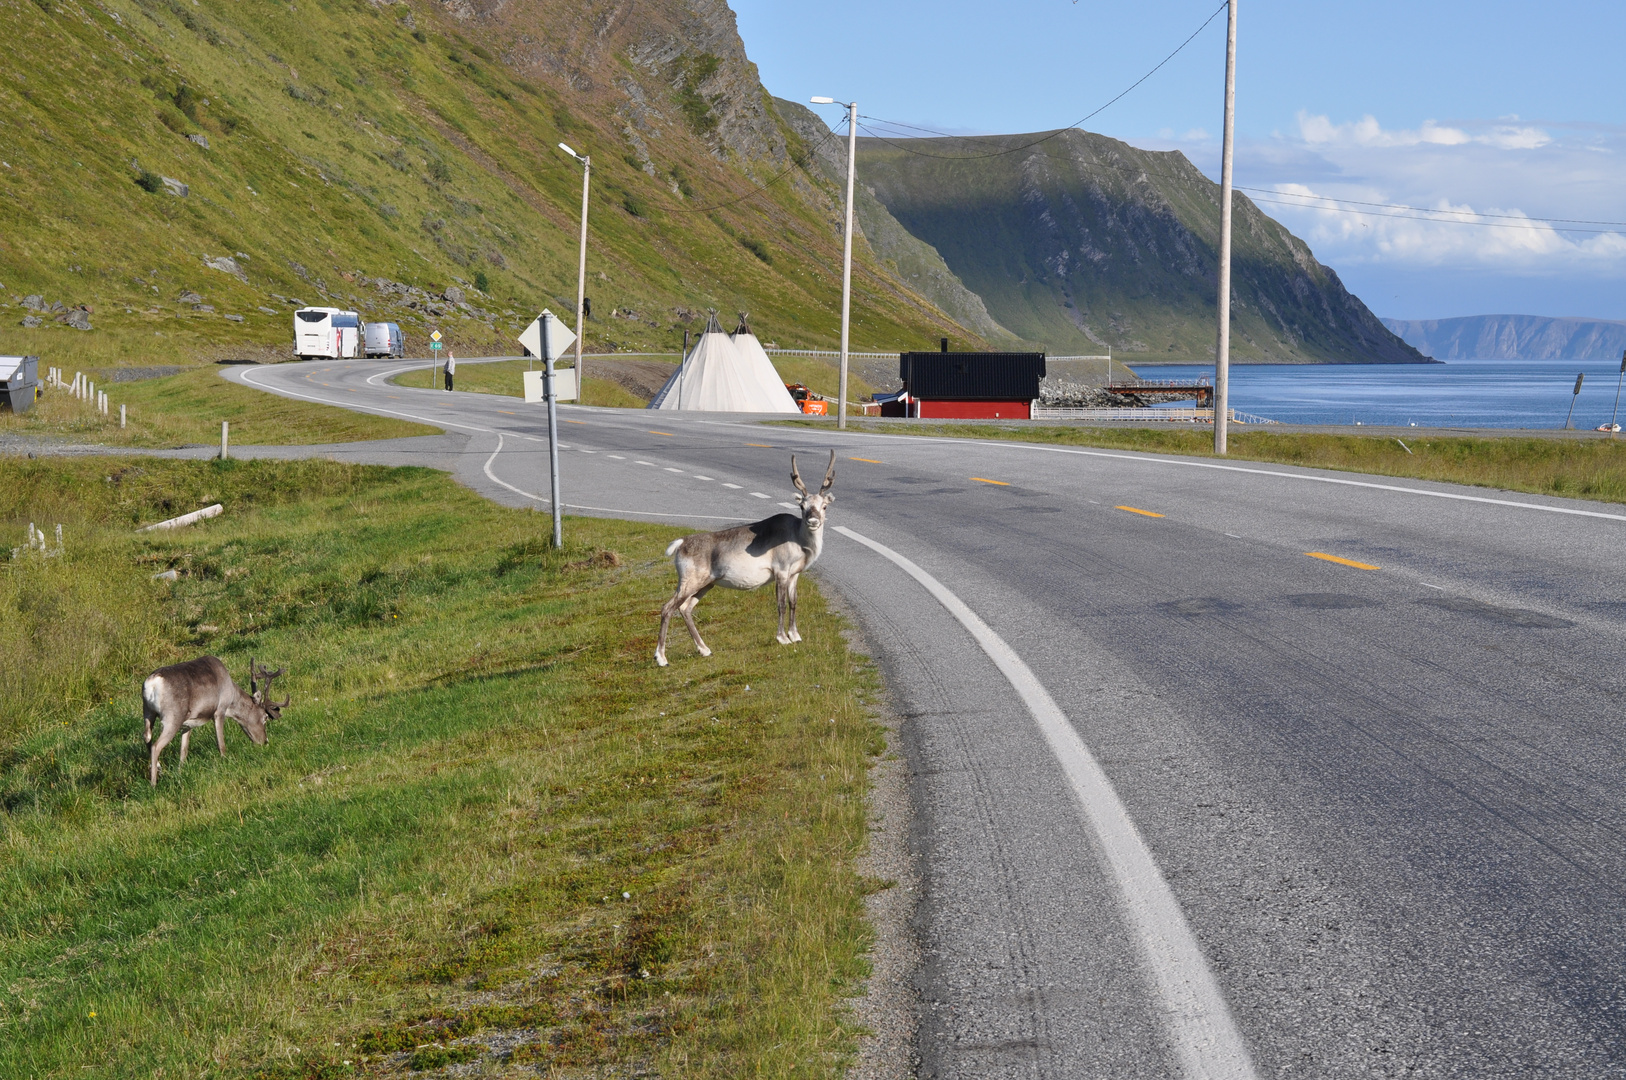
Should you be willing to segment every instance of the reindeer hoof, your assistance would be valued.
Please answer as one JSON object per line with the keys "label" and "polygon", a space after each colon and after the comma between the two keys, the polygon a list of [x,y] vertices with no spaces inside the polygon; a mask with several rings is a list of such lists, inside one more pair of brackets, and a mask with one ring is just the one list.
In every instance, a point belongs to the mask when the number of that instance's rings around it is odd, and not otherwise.
{"label": "reindeer hoof", "polygon": [[657,652],[655,658],[657,665],[663,667],[668,666],[668,661],[664,654]]}
{"label": "reindeer hoof", "polygon": [[782,645],[787,645],[793,643],[793,639],[782,633],[777,635],[776,636],[776,641]]}
{"label": "reindeer hoof", "polygon": [[708,657],[712,655],[712,650],[708,647],[701,645],[698,650],[700,656],[704,657]]}
{"label": "reindeer hoof", "polygon": [[800,643],[802,639],[800,634],[794,631],[789,636],[792,643]]}

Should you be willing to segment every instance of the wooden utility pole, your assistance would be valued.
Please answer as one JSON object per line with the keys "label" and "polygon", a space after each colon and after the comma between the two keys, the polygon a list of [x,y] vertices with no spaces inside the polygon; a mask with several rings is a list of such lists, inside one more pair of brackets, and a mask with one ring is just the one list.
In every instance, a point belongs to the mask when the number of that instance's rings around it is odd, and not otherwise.
{"label": "wooden utility pole", "polygon": [[1221,176],[1221,192],[1217,313],[1218,324],[1214,392],[1214,449],[1217,454],[1226,454],[1227,448],[1232,226],[1236,32],[1237,22],[1237,0],[1229,0],[1228,9]]}

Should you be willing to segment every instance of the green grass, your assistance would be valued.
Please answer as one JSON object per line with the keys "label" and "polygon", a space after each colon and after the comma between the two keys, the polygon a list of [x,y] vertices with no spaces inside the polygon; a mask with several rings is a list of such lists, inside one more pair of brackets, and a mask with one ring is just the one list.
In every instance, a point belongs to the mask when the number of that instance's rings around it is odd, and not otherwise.
{"label": "green grass", "polygon": [[[535,369],[535,363],[526,359],[488,363],[460,365],[454,380],[456,390],[523,398],[522,376],[525,371]],[[618,384],[591,377],[592,358],[586,359],[590,374],[586,382],[584,404],[603,407],[644,408],[648,400],[636,396]],[[439,371],[425,368],[404,373],[391,381],[407,387],[435,388],[443,385]]]}
{"label": "green grass", "polygon": [[[31,410],[20,415],[0,410],[0,434],[61,438],[112,446],[165,447],[192,444],[219,444],[221,421],[229,422],[232,445],[286,444],[304,445],[438,434],[440,429],[400,420],[367,415],[335,407],[286,398],[226,381],[217,365],[204,365],[161,378],[122,383],[96,383],[109,397],[109,413],[105,418],[66,390],[47,388]],[[119,428],[119,405],[126,406],[127,427]],[[108,369],[85,369],[95,380],[105,377]],[[76,369],[68,366],[63,379],[70,382]]]}
{"label": "green grass", "polygon": [[[840,1000],[864,971],[863,881],[850,868],[864,841],[866,765],[881,744],[866,705],[876,675],[847,652],[838,623],[809,581],[801,602],[803,645],[773,645],[771,596],[715,592],[699,609],[713,658],[674,642],[670,669],[652,665],[655,611],[672,584],[662,551],[672,528],[570,518],[564,552],[547,548],[545,517],[490,505],[437,473],[334,464],[79,459],[0,462],[0,552],[22,541],[25,522],[65,523],[66,553],[0,560],[0,983],[0,1076],[181,1076],[295,1078],[379,1075],[464,1060],[570,1076],[639,1069],[700,1076],[834,1076],[853,1048]],[[184,768],[169,754],[157,789],[146,783],[137,685],[153,665],[214,652],[240,675],[251,656],[289,669],[281,681],[294,700],[261,748],[230,725],[225,759],[203,737]],[[132,526],[213,500],[226,503],[226,515],[182,533],[134,535]],[[163,568],[181,571],[174,585],[151,580]]]}
{"label": "green grass", "polygon": [[[764,332],[827,345],[837,334],[840,240],[827,215],[840,196],[833,184],[800,176],[764,191],[756,185],[803,149],[769,114],[751,155],[740,155],[680,122],[636,135],[610,101],[516,57],[516,24],[350,0],[313,0],[296,8],[270,0],[45,0],[0,6],[0,35],[31,65],[0,68],[0,350],[76,364],[88,348],[132,365],[186,361],[242,346],[289,347],[292,300],[354,307],[370,318],[398,320],[414,353],[438,326],[457,350],[505,346],[541,308],[571,309],[576,291],[581,169],[556,148],[562,140],[594,150],[588,279],[602,315],[588,320],[588,340],[605,349],[667,348],[706,307],[759,312]],[[692,105],[660,65],[633,65],[625,57],[647,34],[677,33],[682,11],[657,10],[606,31],[581,4],[539,0],[525,19],[563,41],[586,35],[599,42],[582,73],[600,87],[640,81],[655,113]],[[853,325],[859,341],[931,340],[956,328],[910,296],[862,245],[854,271],[865,302]],[[485,318],[457,308],[434,316],[364,282],[381,276],[438,294],[458,282]],[[94,331],[21,327],[23,297],[36,293],[69,306],[89,305]],[[718,77],[744,76],[729,92],[745,101],[700,100],[706,112],[762,108],[754,71],[742,57]],[[189,185],[184,199],[142,179],[154,173]],[[242,277],[204,264],[224,255],[235,258]],[[745,242],[775,254],[771,266]],[[188,290],[214,311],[197,311]]]}
{"label": "green grass", "polygon": [[[1228,441],[1230,459],[1359,472],[1498,488],[1503,490],[1626,503],[1626,441],[1608,438],[1556,439],[1515,435],[1487,438],[1451,437],[1406,439],[1409,452],[1396,439],[1346,435],[1232,431]],[[1002,440],[1213,457],[1212,430],[951,424],[863,424],[857,427],[892,434]],[[808,420],[782,421],[791,425],[828,426],[832,421]]]}

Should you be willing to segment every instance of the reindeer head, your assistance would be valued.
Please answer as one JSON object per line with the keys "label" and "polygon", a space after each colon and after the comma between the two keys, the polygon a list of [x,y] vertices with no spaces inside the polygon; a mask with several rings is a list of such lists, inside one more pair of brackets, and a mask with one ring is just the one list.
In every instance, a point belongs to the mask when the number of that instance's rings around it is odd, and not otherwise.
{"label": "reindeer head", "polygon": [[265,731],[266,723],[271,720],[280,720],[280,712],[291,702],[291,696],[280,703],[271,699],[269,692],[272,681],[283,673],[283,667],[272,671],[251,659],[251,697],[262,715],[257,718],[252,728],[248,722],[241,722],[253,741],[262,744],[267,741]]}
{"label": "reindeer head", "polygon": [[810,493],[804,483],[796,466],[794,453],[792,457],[792,482],[800,493],[800,503],[804,520],[809,528],[815,530],[821,529],[824,523],[827,509],[834,500],[831,490],[834,479],[834,451],[832,448],[825,478],[817,493]]}

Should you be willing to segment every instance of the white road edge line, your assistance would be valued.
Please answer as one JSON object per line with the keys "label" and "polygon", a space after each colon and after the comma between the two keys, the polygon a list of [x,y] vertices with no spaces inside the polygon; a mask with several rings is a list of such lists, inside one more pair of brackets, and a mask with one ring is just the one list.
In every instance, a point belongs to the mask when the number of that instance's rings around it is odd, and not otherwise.
{"label": "white road edge line", "polygon": [[894,550],[848,528],[837,525],[835,531],[875,551],[914,578],[965,627],[1022,698],[1074,790],[1117,885],[1144,958],[1155,979],[1169,1031],[1185,1075],[1193,1080],[1254,1080],[1256,1074],[1250,1056],[1221,991],[1177,901],[1106,774],[1065,715],[1023,660],[955,594],[917,565]]}

